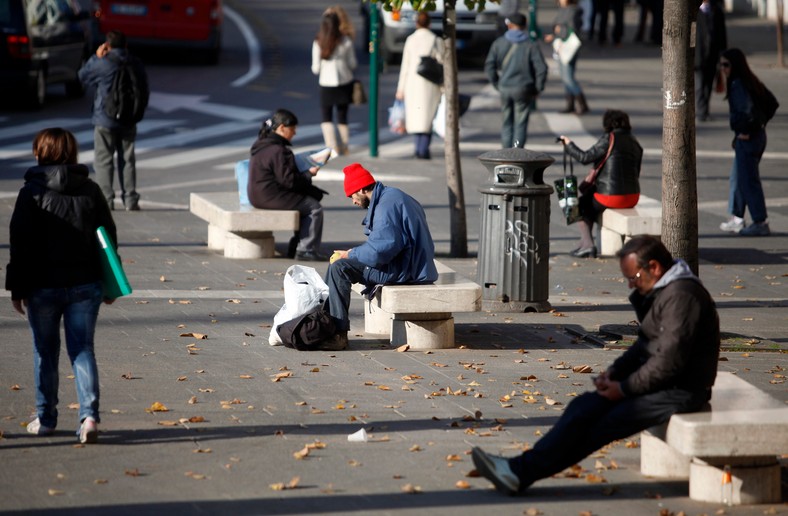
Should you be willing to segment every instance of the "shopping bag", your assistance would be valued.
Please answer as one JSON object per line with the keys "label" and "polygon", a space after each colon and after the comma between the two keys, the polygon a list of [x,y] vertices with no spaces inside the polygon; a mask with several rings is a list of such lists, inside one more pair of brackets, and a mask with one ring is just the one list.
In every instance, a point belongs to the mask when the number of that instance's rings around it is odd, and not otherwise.
{"label": "shopping bag", "polygon": [[289,267],[286,272],[283,281],[285,302],[279,311],[275,316],[269,338],[269,345],[279,345],[284,344],[277,331],[277,327],[300,316],[321,305],[327,300],[329,290],[322,278],[314,268],[297,264]]}
{"label": "shopping bag", "polygon": [[445,94],[442,94],[436,113],[433,120],[432,127],[433,132],[442,138],[445,138],[446,122],[446,99]]}
{"label": "shopping bag", "polygon": [[393,104],[389,109],[388,125],[391,131],[396,134],[405,134],[406,131],[405,126],[405,106],[403,100],[395,100]]}
{"label": "shopping bag", "polygon": [[353,83],[352,98],[352,103],[355,105],[363,105],[367,103],[367,95],[362,82],[356,79]]}
{"label": "shopping bag", "polygon": [[249,159],[238,161],[235,166],[235,175],[237,183],[239,196],[239,202],[241,207],[252,207],[248,197],[248,189],[249,163]]}
{"label": "shopping bag", "polygon": [[123,268],[115,249],[114,243],[104,227],[100,226],[96,232],[100,250],[99,251],[102,268],[103,297],[107,299],[115,299],[119,297],[131,294],[132,289]]}
{"label": "shopping bag", "polygon": [[[573,167],[572,158],[568,156],[565,145],[564,147],[563,164],[564,177],[554,181],[555,188],[559,203],[559,206],[563,212],[569,226],[580,219],[577,178],[573,173]],[[570,165],[567,167],[567,160]]]}
{"label": "shopping bag", "polygon": [[554,53],[558,56],[558,60],[564,65],[569,63],[575,56],[577,52],[582,45],[582,43],[580,39],[574,31],[571,31],[568,37],[563,40],[557,37],[553,41],[553,47]]}

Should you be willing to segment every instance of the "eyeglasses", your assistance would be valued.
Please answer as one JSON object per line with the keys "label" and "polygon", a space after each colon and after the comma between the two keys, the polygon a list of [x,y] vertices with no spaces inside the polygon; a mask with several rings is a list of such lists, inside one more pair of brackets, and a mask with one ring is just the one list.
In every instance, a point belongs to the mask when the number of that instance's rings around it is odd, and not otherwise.
{"label": "eyeglasses", "polygon": [[724,68],[729,68],[731,67],[731,63],[729,62],[722,62],[721,61],[720,66]]}
{"label": "eyeglasses", "polygon": [[630,283],[634,283],[635,282],[641,278],[641,272],[644,268],[642,266],[635,275],[630,277],[626,277],[626,278]]}

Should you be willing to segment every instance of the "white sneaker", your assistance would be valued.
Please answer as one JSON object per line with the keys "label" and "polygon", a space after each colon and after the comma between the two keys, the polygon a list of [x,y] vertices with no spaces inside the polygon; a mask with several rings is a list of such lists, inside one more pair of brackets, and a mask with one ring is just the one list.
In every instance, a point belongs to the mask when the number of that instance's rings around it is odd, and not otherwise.
{"label": "white sneaker", "polygon": [[497,489],[502,492],[511,496],[518,494],[520,487],[520,480],[511,469],[507,458],[486,453],[477,446],[472,449],[472,460],[478,472],[494,484]]}
{"label": "white sneaker", "polygon": [[726,232],[739,233],[745,226],[743,218],[732,216],[729,220],[720,224],[720,229]]}
{"label": "white sneaker", "polygon": [[46,436],[54,434],[55,430],[56,429],[45,426],[41,424],[39,419],[37,418],[28,424],[26,428],[28,433],[41,436]]}
{"label": "white sneaker", "polygon": [[96,443],[98,434],[97,425],[96,421],[93,417],[87,416],[83,421],[79,429],[78,434],[80,443],[89,444]]}

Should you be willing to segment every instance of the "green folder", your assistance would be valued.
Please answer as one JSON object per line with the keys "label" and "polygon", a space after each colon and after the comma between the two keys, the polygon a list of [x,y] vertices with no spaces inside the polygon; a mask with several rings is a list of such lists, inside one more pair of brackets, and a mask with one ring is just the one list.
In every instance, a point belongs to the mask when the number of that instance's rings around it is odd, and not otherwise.
{"label": "green folder", "polygon": [[104,297],[109,299],[113,299],[130,294],[132,290],[112,241],[105,228],[101,226],[96,231],[100,249],[100,257],[102,265]]}

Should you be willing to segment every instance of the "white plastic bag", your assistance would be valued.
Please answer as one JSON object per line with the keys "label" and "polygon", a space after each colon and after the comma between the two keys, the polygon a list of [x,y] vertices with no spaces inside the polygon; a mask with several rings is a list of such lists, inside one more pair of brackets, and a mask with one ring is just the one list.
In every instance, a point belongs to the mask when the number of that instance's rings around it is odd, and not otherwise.
{"label": "white plastic bag", "polygon": [[395,100],[393,104],[389,109],[388,125],[391,131],[396,134],[405,134],[406,131],[405,126],[405,106],[403,100]]}
{"label": "white plastic bag", "polygon": [[432,127],[433,132],[440,137],[445,139],[446,121],[446,99],[445,94],[442,94],[436,113],[433,120]]}
{"label": "white plastic bag", "polygon": [[314,268],[296,264],[289,267],[284,276],[284,291],[285,303],[274,317],[273,324],[269,337],[269,345],[282,345],[282,341],[276,330],[278,326],[307,312],[324,302],[328,297],[329,288]]}

